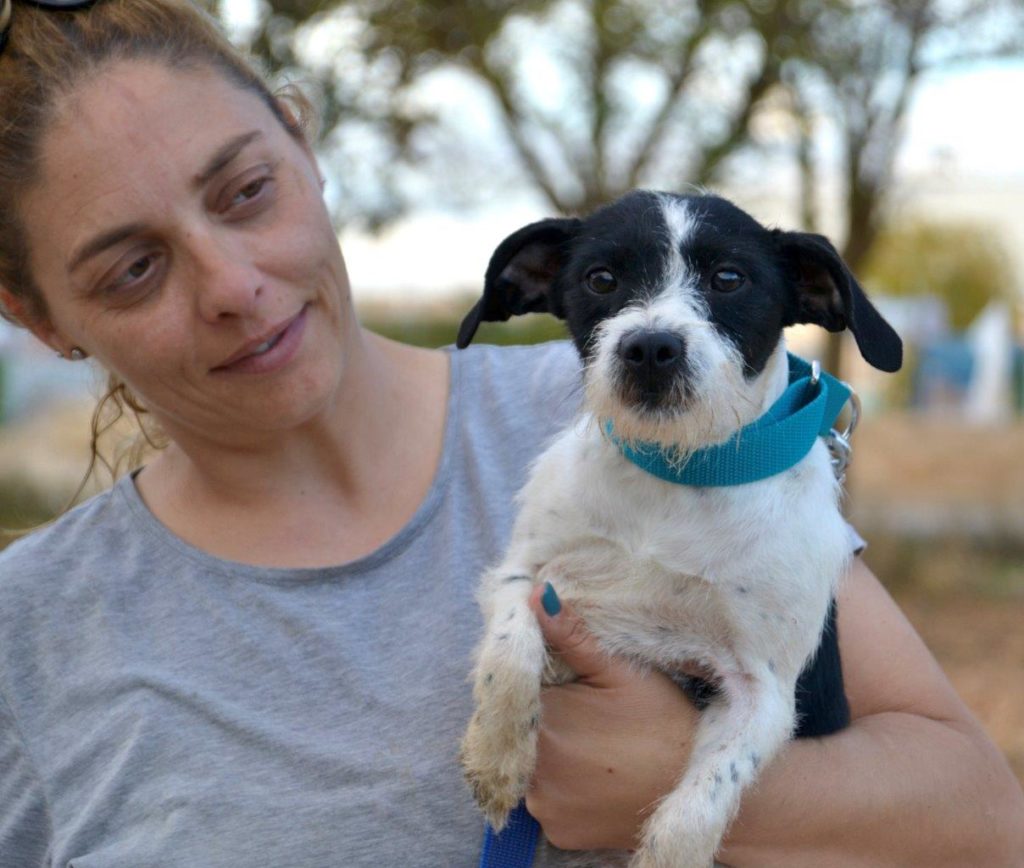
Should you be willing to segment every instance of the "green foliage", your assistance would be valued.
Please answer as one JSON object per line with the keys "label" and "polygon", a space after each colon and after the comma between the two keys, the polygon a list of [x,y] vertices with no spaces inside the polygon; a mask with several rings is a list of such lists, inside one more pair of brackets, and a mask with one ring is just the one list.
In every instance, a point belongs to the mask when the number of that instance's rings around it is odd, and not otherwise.
{"label": "green foliage", "polygon": [[[425,347],[437,347],[453,344],[463,313],[453,311],[452,315],[424,314],[409,317],[363,316],[363,323],[372,330],[382,335],[402,342]],[[565,326],[557,319],[548,314],[517,317],[506,323],[486,323],[481,325],[473,342],[507,345],[514,344],[531,344],[566,338]]]}
{"label": "green foliage", "polygon": [[861,530],[871,541],[865,553],[865,559],[877,575],[885,577],[886,586],[897,594],[913,593],[923,598],[940,599],[954,596],[996,600],[1024,600],[1024,540],[1011,535],[983,538],[965,533],[946,533],[941,535],[917,536],[887,532],[882,528],[870,528],[868,533],[862,526]]}
{"label": "green foliage", "polygon": [[1016,296],[1018,280],[1005,249],[991,230],[977,224],[963,223],[938,223],[923,221],[886,229],[880,234],[860,271],[864,281],[880,292],[898,296],[938,296],[947,304],[953,329],[965,329],[989,301],[1000,299],[1012,301]]}
{"label": "green foliage", "polygon": [[19,477],[11,478],[0,479],[0,549],[11,543],[24,530],[36,527],[53,518],[54,510],[37,488]]}

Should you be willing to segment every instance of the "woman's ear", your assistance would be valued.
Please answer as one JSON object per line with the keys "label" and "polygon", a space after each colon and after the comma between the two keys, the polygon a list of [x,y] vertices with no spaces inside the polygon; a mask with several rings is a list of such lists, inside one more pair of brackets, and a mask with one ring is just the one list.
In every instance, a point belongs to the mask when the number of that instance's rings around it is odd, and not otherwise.
{"label": "woman's ear", "polygon": [[56,330],[50,322],[48,317],[30,309],[29,303],[0,286],[0,305],[6,318],[13,320],[15,324],[28,330],[39,340],[56,353],[63,352],[63,347]]}

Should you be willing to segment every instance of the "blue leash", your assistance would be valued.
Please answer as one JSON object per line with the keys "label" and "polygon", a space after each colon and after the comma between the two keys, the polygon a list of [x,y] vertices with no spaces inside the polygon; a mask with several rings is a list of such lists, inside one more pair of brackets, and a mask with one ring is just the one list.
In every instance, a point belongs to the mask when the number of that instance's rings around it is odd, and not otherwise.
{"label": "blue leash", "polygon": [[[693,452],[682,461],[659,444],[639,443],[629,446],[614,438],[611,422],[606,423],[605,430],[628,460],[647,472],[668,482],[697,486],[723,486],[750,483],[778,474],[792,467],[808,454],[817,438],[829,436],[833,425],[851,395],[851,388],[823,371],[814,379],[811,364],[789,353],[789,387],[762,417],[738,431],[724,443]],[[531,868],[540,832],[539,825],[521,802],[511,813],[506,827],[499,833],[486,826],[479,868]]]}
{"label": "blue leash", "polygon": [[495,833],[490,824],[486,826],[484,841],[478,868],[531,868],[540,831],[539,823],[527,812],[524,804],[520,803],[511,813],[507,824],[500,833]]}

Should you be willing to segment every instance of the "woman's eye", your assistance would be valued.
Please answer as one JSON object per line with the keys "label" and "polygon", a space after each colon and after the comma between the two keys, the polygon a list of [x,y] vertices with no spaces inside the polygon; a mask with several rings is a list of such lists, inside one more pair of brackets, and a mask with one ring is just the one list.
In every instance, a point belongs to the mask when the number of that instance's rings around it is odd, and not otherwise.
{"label": "woman's eye", "polygon": [[586,285],[589,290],[597,294],[608,294],[617,290],[617,279],[608,269],[600,268],[592,271],[587,274],[585,280]]}
{"label": "woman's eye", "polygon": [[155,256],[151,254],[140,258],[131,263],[125,270],[120,273],[113,283],[115,289],[129,286],[143,279],[149,274],[153,267]]}
{"label": "woman's eye", "polygon": [[258,197],[268,182],[268,178],[262,176],[249,182],[235,193],[231,201],[232,206],[241,205]]}
{"label": "woman's eye", "polygon": [[110,278],[99,285],[97,289],[104,297],[107,303],[117,306],[132,304],[148,296],[158,286],[162,275],[161,252],[157,251],[132,258],[126,267],[119,267],[113,271]]}
{"label": "woman's eye", "polygon": [[712,276],[711,281],[711,285],[713,289],[719,292],[732,292],[740,288],[746,281],[745,276],[736,270],[731,268],[724,268],[716,271]]}

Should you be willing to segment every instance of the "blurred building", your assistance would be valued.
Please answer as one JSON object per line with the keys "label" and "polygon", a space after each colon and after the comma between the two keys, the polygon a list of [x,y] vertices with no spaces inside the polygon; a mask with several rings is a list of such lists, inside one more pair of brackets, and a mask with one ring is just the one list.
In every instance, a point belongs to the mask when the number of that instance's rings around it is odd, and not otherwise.
{"label": "blurred building", "polygon": [[[921,411],[951,415],[973,424],[990,425],[1009,422],[1024,406],[1024,351],[1015,332],[1012,309],[1004,302],[991,302],[965,332],[956,333],[946,329],[897,328],[911,346],[911,406]],[[937,299],[921,299],[933,303]]]}

